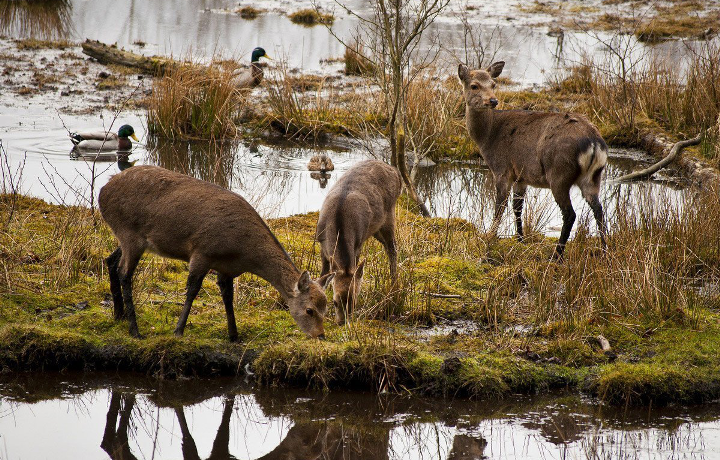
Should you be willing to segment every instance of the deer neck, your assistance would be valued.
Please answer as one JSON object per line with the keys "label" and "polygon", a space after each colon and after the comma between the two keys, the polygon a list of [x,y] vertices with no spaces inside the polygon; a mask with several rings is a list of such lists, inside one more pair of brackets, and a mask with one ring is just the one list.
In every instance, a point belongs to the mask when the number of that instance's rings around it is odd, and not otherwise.
{"label": "deer neck", "polygon": [[468,104],[466,107],[466,120],[469,133],[471,137],[477,144],[482,154],[484,155],[483,151],[492,136],[496,115],[495,110],[487,108],[475,109]]}
{"label": "deer neck", "polygon": [[279,242],[275,241],[272,250],[262,254],[262,259],[257,262],[257,268],[253,273],[269,282],[281,295],[286,302],[295,296],[295,291],[297,283],[300,277],[300,272],[294,264],[287,253]]}

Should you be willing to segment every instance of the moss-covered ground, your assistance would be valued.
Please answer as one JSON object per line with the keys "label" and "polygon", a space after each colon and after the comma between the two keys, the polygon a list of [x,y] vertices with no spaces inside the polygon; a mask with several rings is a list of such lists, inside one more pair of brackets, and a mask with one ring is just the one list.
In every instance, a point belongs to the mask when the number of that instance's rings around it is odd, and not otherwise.
{"label": "moss-covered ground", "polygon": [[[84,208],[51,205],[36,199],[7,195],[0,197],[0,366],[4,371],[81,369],[86,370],[132,370],[162,378],[253,373],[260,382],[328,388],[349,388],[406,393],[498,398],[515,393],[537,393],[560,387],[591,393],[616,404],[706,401],[720,396],[720,311],[716,286],[720,255],[720,225],[704,219],[720,210],[716,195],[693,203],[703,212],[676,215],[666,210],[614,228],[609,253],[602,255],[597,241],[582,228],[570,245],[564,264],[549,261],[555,242],[529,229],[529,241],[523,244],[511,239],[492,240],[463,219],[424,219],[399,205],[397,234],[400,252],[400,280],[398,286],[390,286],[386,258],[379,244],[369,241],[363,253],[368,260],[360,308],[351,323],[339,328],[327,317],[325,342],[304,337],[280,302],[280,296],[264,281],[248,274],[237,278],[235,306],[239,333],[238,343],[228,343],[224,311],[213,276],[208,276],[195,303],[183,338],[171,334],[181,309],[186,273],[185,263],[146,255],[135,279],[135,296],[142,339],[130,338],[125,321],[113,321],[108,278],[102,261],[115,246],[114,238],[99,216]],[[319,273],[318,246],[312,242],[317,213],[268,221],[298,266]],[[604,352],[596,338],[604,336],[613,348]],[[703,238],[691,237],[703,225]]]}

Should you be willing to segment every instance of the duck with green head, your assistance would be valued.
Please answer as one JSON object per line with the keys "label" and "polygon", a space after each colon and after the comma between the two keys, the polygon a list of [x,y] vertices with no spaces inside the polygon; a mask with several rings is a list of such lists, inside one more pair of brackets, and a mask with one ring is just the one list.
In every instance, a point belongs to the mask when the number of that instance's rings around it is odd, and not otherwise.
{"label": "duck with green head", "polygon": [[102,130],[71,133],[70,136],[71,141],[78,149],[90,151],[129,151],[132,147],[130,137],[137,142],[139,141],[132,126],[126,124],[120,127],[117,134],[110,132],[106,132]]}
{"label": "duck with green head", "polygon": [[253,88],[261,83],[264,73],[259,61],[260,58],[271,59],[262,47],[257,47],[252,51],[251,58],[251,64],[250,68],[237,69],[233,72],[233,76],[232,80],[235,87],[239,89]]}

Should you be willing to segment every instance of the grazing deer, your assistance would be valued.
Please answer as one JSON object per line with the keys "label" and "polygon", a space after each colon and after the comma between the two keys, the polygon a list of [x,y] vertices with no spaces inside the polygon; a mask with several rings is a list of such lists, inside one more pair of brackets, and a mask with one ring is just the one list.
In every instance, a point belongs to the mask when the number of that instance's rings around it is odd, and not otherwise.
{"label": "grazing deer", "polygon": [[463,85],[466,105],[466,120],[468,132],[477,145],[485,162],[493,174],[496,188],[495,212],[491,233],[496,234],[511,191],[513,191],[513,207],[518,238],[522,241],[523,235],[521,214],[527,185],[550,189],[562,212],[563,224],[555,255],[561,258],[576,216],[569,194],[571,186],[577,185],[593,211],[600,233],[602,245],[606,247],[605,238],[606,230],[601,202],[598,197],[602,173],[607,161],[607,146],[596,127],[581,115],[572,113],[538,112],[522,110],[494,110],[498,103],[494,92],[496,85],[494,79],[501,74],[505,62],[499,61],[485,69],[471,70],[463,64],[459,64],[458,75]]}
{"label": "grazing deer", "polygon": [[373,235],[383,245],[389,258],[391,278],[396,282],[397,274],[397,256],[394,233],[395,227],[395,204],[401,192],[402,182],[397,170],[384,162],[376,160],[367,160],[356,165],[345,173],[330,190],[321,208],[316,233],[316,237],[321,246],[322,268],[322,276],[327,276],[331,271],[336,274],[332,281],[333,291],[333,302],[337,312],[337,324],[345,324],[346,314],[353,311],[360,288],[365,261],[359,262],[359,255],[365,241]]}
{"label": "grazing deer", "polygon": [[134,166],[112,177],[100,191],[99,206],[102,215],[119,241],[120,247],[107,258],[115,319],[128,318],[130,335],[139,336],[132,296],[132,277],[145,250],[167,257],[189,262],[186,298],[175,332],[176,337],[183,334],[193,301],[200,289],[203,279],[210,270],[215,270],[227,317],[229,337],[234,342],[238,337],[233,308],[233,279],[243,273],[253,273],[271,283],[279,292],[288,305],[290,313],[302,331],[312,337],[324,337],[323,321],[326,310],[325,286],[333,278],[329,273],[314,282],[307,271],[300,273],[281,244],[251,205],[239,195],[210,183],[154,166]]}

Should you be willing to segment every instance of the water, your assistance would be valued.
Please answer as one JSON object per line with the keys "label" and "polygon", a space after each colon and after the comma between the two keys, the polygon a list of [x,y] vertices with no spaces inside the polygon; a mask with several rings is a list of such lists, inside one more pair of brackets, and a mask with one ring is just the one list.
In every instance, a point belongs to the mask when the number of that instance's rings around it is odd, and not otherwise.
{"label": "water", "polygon": [[720,454],[720,405],[633,410],[608,408],[577,396],[559,395],[483,403],[479,402],[374,395],[339,391],[330,394],[303,390],[262,390],[234,379],[162,381],[119,375],[19,375],[0,379],[0,458],[7,459],[203,458],[282,459],[569,459],[592,458],[602,459],[715,458]]}

